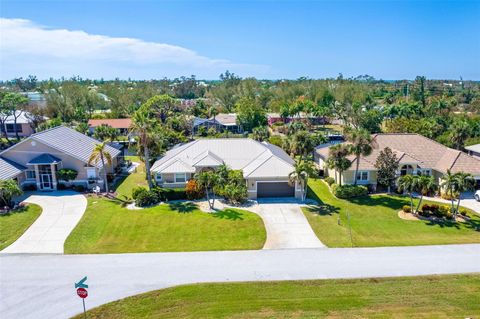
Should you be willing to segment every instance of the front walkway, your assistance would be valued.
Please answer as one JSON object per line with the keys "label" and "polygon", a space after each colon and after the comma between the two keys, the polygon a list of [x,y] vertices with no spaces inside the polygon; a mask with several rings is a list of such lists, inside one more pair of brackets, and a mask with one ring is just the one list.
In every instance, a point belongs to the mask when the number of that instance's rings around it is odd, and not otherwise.
{"label": "front walkway", "polygon": [[87,207],[87,201],[85,197],[78,193],[70,191],[58,191],[54,192],[34,192],[23,201],[41,206],[42,212],[40,216],[20,238],[0,253],[53,253],[62,254],[64,251],[64,242],[81,218]]}

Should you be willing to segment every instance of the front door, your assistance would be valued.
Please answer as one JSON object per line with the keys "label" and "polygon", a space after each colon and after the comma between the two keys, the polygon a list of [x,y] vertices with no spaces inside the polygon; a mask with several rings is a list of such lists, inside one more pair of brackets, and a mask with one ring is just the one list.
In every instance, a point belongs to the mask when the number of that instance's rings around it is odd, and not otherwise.
{"label": "front door", "polygon": [[49,174],[41,174],[41,186],[42,190],[52,190],[53,188],[51,179],[51,175]]}

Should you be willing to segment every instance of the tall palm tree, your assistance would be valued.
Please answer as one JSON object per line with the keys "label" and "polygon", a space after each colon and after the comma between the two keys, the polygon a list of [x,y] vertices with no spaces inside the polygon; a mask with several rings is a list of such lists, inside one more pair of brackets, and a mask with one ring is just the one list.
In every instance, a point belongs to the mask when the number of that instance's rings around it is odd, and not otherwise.
{"label": "tall palm tree", "polygon": [[464,192],[471,191],[475,189],[475,182],[476,184],[474,177],[470,174],[463,172],[459,172],[454,175],[456,175],[457,183],[457,190],[459,193],[458,201],[457,202],[457,206],[454,214],[455,218],[458,213],[460,205],[461,197],[462,193]]}
{"label": "tall palm tree", "polygon": [[[335,181],[339,183],[340,187],[342,184],[342,175],[344,171],[351,167],[351,161],[347,157],[349,154],[350,150],[348,146],[341,144],[337,144],[329,147],[329,155],[328,159],[326,163],[328,168],[335,170]],[[337,181],[337,171],[339,174],[339,181]]]}
{"label": "tall palm tree", "polygon": [[357,183],[357,176],[359,168],[360,156],[369,156],[372,152],[372,139],[370,133],[366,130],[360,129],[358,130],[354,130],[350,131],[347,135],[347,140],[351,143],[349,146],[351,155],[355,155],[356,161],[356,165],[354,179],[354,185],[358,184]]}
{"label": "tall palm tree", "polygon": [[150,169],[150,160],[149,145],[150,141],[151,133],[155,125],[155,121],[150,117],[148,112],[141,108],[135,112],[132,118],[132,123],[130,129],[131,133],[133,133],[137,135],[140,144],[142,145],[144,153],[143,155],[145,164],[146,175],[149,188],[152,189],[153,185]]}
{"label": "tall palm tree", "polygon": [[[195,179],[199,185],[201,185],[205,190],[206,195],[208,204],[209,204],[210,209],[214,209],[215,197],[215,187],[220,184],[219,183],[219,177],[216,171],[203,171],[197,174],[196,173]],[[212,195],[212,201],[210,197],[210,196],[210,192]]]}
{"label": "tall palm tree", "polygon": [[446,174],[442,177],[442,181],[441,186],[446,192],[446,193],[450,195],[451,201],[451,207],[452,213],[455,213],[454,196],[457,191],[458,185],[458,180],[457,176],[448,169]]}
{"label": "tall palm tree", "polygon": [[408,175],[401,176],[398,180],[398,189],[403,192],[408,193],[410,198],[410,202],[411,212],[414,213],[413,204],[413,193],[416,189],[416,187],[417,183],[415,178],[413,175],[407,174]]}
{"label": "tall palm tree", "polygon": [[308,180],[309,176],[313,174],[313,168],[311,163],[307,162],[297,161],[294,167],[294,171],[292,171],[289,175],[289,179],[290,183],[294,185],[298,183],[303,192],[302,193],[302,201],[305,201],[307,193]]}
{"label": "tall palm tree", "polygon": [[415,186],[413,187],[417,190],[416,191],[420,193],[420,199],[417,205],[415,213],[416,212],[418,212],[422,202],[424,195],[426,195],[431,192],[437,190],[437,186],[433,177],[434,176],[429,176],[423,175],[421,176],[414,176],[414,180]]}
{"label": "tall palm tree", "polygon": [[98,162],[101,162],[104,173],[104,179],[105,189],[108,194],[109,190],[107,176],[107,168],[106,163],[109,167],[112,163],[112,159],[111,155],[106,149],[106,143],[104,142],[100,144],[96,144],[90,156],[88,161],[88,165],[92,165],[93,162],[95,165],[95,167]]}

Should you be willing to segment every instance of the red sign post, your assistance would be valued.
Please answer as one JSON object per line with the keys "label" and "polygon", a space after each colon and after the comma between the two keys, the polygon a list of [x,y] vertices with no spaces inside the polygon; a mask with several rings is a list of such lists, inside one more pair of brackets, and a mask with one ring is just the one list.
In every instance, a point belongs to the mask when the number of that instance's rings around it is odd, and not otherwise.
{"label": "red sign post", "polygon": [[77,294],[80,298],[84,299],[84,298],[88,297],[88,291],[86,289],[82,288],[78,288],[77,290]]}

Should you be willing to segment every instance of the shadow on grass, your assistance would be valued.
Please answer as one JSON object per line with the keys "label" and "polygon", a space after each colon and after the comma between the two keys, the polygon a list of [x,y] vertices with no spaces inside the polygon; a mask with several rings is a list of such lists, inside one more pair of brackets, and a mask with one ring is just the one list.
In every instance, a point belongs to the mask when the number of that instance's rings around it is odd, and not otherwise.
{"label": "shadow on grass", "polygon": [[340,212],[340,208],[329,204],[324,203],[316,193],[308,186],[307,194],[308,198],[315,200],[318,204],[316,205],[308,205],[307,207],[308,209],[311,213],[323,216],[328,215],[339,214]]}
{"label": "shadow on grass", "polygon": [[180,213],[190,213],[198,209],[197,205],[191,202],[176,202],[172,203],[169,203],[168,205],[171,210],[176,211]]}
{"label": "shadow on grass", "polygon": [[409,199],[405,197],[394,196],[382,195],[376,195],[372,196],[368,196],[349,199],[345,201],[358,205],[367,206],[383,206],[388,208],[395,209],[395,210],[400,209],[405,205],[409,205],[410,203]]}
{"label": "shadow on grass", "polygon": [[233,220],[231,221],[239,220],[243,220],[243,213],[237,211],[232,209],[224,209],[226,210],[218,211],[216,212],[211,214],[212,217],[222,219]]}

